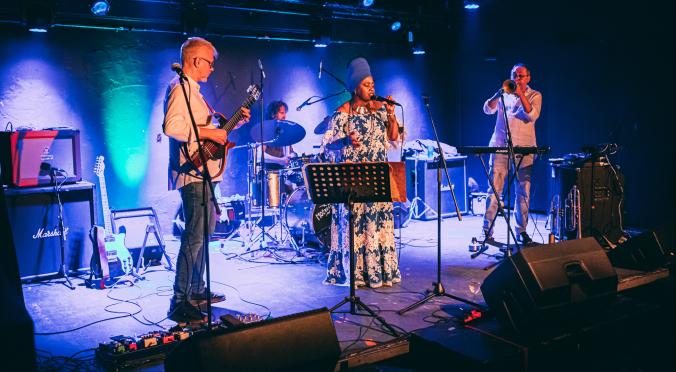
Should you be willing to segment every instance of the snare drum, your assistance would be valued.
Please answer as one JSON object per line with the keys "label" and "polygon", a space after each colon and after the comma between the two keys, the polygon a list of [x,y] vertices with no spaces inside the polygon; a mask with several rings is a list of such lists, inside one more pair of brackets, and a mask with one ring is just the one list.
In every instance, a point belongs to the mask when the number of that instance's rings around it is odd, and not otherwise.
{"label": "snare drum", "polygon": [[323,204],[315,205],[308,197],[306,189],[304,186],[295,190],[289,197],[286,202],[284,207],[285,221],[290,231],[294,237],[304,236],[306,241],[317,243],[324,249],[329,249],[331,238],[331,225],[332,211],[331,204]]}

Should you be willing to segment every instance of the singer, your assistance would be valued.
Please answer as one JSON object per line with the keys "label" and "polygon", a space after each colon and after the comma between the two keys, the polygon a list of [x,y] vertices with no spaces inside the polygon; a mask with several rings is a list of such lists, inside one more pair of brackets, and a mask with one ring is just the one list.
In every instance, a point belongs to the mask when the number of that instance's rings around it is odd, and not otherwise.
{"label": "singer", "polygon": [[[510,76],[515,83],[515,92],[507,93],[501,89],[485,102],[483,107],[484,113],[489,115],[497,113],[496,123],[489,146],[507,146],[507,134],[503,111],[506,111],[509,128],[514,146],[536,146],[536,140],[535,123],[539,116],[542,104],[542,97],[541,93],[530,88],[528,84],[531,80],[530,70],[523,64],[519,63],[513,66]],[[531,244],[532,240],[527,233],[526,229],[528,220],[531,177],[534,154],[523,156],[516,178],[516,195],[515,214],[517,238],[525,245]],[[490,160],[492,182],[498,195],[502,195],[504,183],[508,168],[508,155],[502,154],[492,154]],[[497,211],[497,200],[489,185],[488,193],[490,197],[487,202],[487,206],[483,222],[483,237],[489,241],[493,239],[493,221],[496,217]],[[500,101],[500,96],[504,97],[504,108]],[[516,162],[518,165],[520,155],[516,155]]]}
{"label": "singer", "polygon": [[[170,83],[165,94],[163,131],[170,138],[169,151],[169,190],[179,190],[182,201],[185,225],[176,264],[176,274],[173,288],[174,294],[170,302],[168,318],[177,322],[197,322],[205,320],[205,315],[198,307],[207,300],[204,278],[205,260],[203,242],[208,236],[204,237],[202,205],[204,189],[209,194],[211,189],[203,186],[203,180],[198,170],[193,167],[188,155],[197,150],[197,146],[190,116],[191,111],[197,125],[200,139],[213,141],[222,145],[227,142],[227,132],[214,126],[211,121],[214,112],[201,93],[199,83],[206,83],[210,75],[214,70],[214,63],[219,54],[210,42],[202,38],[194,37],[186,40],[181,47],[182,67],[177,71],[178,75]],[[209,234],[213,233],[216,225],[214,204],[208,202]],[[216,174],[220,166],[218,161],[210,160],[206,163],[211,174]],[[185,77],[184,82],[190,104],[190,111],[184,97],[179,77],[182,73]],[[211,292],[211,302],[225,301],[225,295]],[[248,109],[242,108],[244,118],[242,122],[248,121],[250,114]],[[213,178],[214,183],[220,181],[222,177]],[[206,200],[210,200],[212,195],[207,195]],[[172,65],[172,70],[178,69]]]}
{"label": "singer", "polygon": [[[332,116],[329,127],[323,138],[324,151],[331,150],[338,151],[338,161],[347,162],[368,162],[387,161],[388,141],[395,141],[399,138],[398,123],[391,103],[372,100],[375,93],[375,87],[368,62],[363,58],[356,58],[349,63],[347,69],[347,85],[352,97],[349,101],[342,104]],[[372,288],[391,285],[401,281],[401,276],[394,241],[393,203],[355,203],[352,212],[354,220],[354,252],[356,259],[355,282],[357,286],[368,286]],[[347,212],[342,205],[334,205],[331,228],[331,245],[327,265],[326,284],[349,284],[349,230]],[[392,101],[392,97],[388,96],[388,100]]]}

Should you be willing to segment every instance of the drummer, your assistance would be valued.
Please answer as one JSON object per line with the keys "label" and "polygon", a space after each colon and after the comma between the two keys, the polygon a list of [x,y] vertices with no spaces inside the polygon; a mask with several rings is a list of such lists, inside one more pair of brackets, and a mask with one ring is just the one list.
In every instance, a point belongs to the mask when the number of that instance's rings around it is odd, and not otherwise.
{"label": "drummer", "polygon": [[[266,169],[271,170],[280,169],[288,166],[289,160],[298,156],[291,145],[287,146],[277,147],[263,145],[263,151],[265,151],[265,163]],[[279,100],[271,102],[268,106],[266,115],[268,119],[275,120],[286,120],[286,115],[288,110],[288,106],[284,101]]]}

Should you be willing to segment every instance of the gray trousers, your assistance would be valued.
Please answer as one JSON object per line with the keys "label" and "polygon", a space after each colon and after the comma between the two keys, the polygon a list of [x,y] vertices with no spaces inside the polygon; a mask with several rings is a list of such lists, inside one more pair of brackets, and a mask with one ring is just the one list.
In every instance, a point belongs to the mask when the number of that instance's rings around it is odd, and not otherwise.
{"label": "gray trousers", "polygon": [[[205,293],[205,287],[204,275],[206,265],[204,247],[204,213],[202,205],[203,199],[203,182],[195,182],[184,186],[180,190],[185,224],[185,228],[181,236],[181,243],[176,263],[176,273],[174,285],[174,296],[171,300],[176,303],[189,300],[191,295]],[[209,188],[206,188],[207,216],[209,223],[208,230],[209,236],[214,232],[216,223],[214,206],[210,199],[211,195]]]}
{"label": "gray trousers", "polygon": [[[520,167],[512,189],[516,194],[516,202],[514,205],[514,211],[516,231],[517,235],[526,231],[526,227],[528,222],[529,202],[533,159],[533,155],[528,155],[523,160]],[[503,197],[503,190],[508,169],[508,156],[503,154],[492,154],[490,164],[491,169],[490,174],[495,190],[499,196]],[[489,183],[487,205],[483,223],[483,228],[485,236],[493,236],[493,230],[492,221],[496,218],[498,207],[498,202]],[[519,157],[517,154],[516,163],[519,164]]]}

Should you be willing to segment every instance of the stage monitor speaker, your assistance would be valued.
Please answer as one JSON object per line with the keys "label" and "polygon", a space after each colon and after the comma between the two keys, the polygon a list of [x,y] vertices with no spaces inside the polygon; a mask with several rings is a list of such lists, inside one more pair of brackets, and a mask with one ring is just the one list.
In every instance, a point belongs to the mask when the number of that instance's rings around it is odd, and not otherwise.
{"label": "stage monitor speaker", "polygon": [[[406,158],[406,165],[407,179],[406,183],[407,197],[409,201],[413,201],[417,197],[417,210],[421,212],[425,209],[423,202],[432,208],[420,216],[420,220],[430,220],[436,218],[437,202],[437,169],[438,163],[433,160]],[[458,207],[463,214],[467,212],[466,171],[466,156],[458,156],[446,158],[446,162],[451,180],[458,203]],[[446,178],[445,173],[442,168],[442,201],[441,205],[442,217],[449,217],[457,214],[450,191],[450,187]]]}
{"label": "stage monitor speaker", "polygon": [[[609,257],[614,266],[631,269],[649,271],[668,265],[672,260],[674,255],[673,238],[673,230],[664,228],[656,231],[649,231],[629,239],[608,252]],[[671,233],[671,238],[668,237]]]}
{"label": "stage monitor speaker", "polygon": [[[21,280],[30,280],[56,274],[60,271],[61,258],[58,199],[53,187],[36,187],[32,188],[5,188],[7,209],[14,238],[14,246],[19,266]],[[93,246],[89,236],[89,232],[94,223],[93,184],[86,182],[81,182],[62,186],[59,193],[63,207],[63,212],[65,239],[65,263],[68,271],[84,271],[89,269]]]}
{"label": "stage monitor speaker", "polygon": [[594,238],[584,238],[579,240],[570,240],[559,243],[522,248],[518,253],[506,258],[485,280],[481,287],[485,301],[502,325],[518,333],[530,336],[540,337],[565,328],[580,326],[594,321],[603,314],[616,297],[618,278],[604,250]]}
{"label": "stage monitor speaker", "polygon": [[247,324],[238,328],[221,330],[195,335],[177,345],[175,349],[167,355],[164,366],[166,371],[264,371],[283,370],[294,371],[301,370],[324,371],[333,371],[337,363],[341,351],[330,313],[326,308],[300,313],[265,321]]}
{"label": "stage monitor speaker", "polygon": [[56,130],[25,130],[10,132],[0,132],[0,165],[2,169],[2,183],[14,187],[29,187],[52,184],[54,175],[59,182],[70,183],[81,181],[80,138],[80,130],[68,129],[60,129]]}
{"label": "stage monitor speaker", "polygon": [[111,221],[113,232],[117,234],[121,232],[125,233],[124,243],[126,247],[130,252],[132,256],[134,265],[136,265],[146,236],[147,227],[150,226],[156,230],[159,237],[159,241],[153,232],[148,232],[146,244],[144,252],[144,264],[159,265],[163,255],[164,247],[163,236],[158,217],[153,207],[118,210],[111,211]]}

